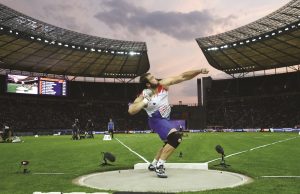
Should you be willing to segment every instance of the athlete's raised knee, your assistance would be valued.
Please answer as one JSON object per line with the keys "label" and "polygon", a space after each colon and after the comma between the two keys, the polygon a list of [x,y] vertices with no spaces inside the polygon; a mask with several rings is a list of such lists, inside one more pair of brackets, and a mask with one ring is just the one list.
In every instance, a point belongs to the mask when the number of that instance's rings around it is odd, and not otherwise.
{"label": "athlete's raised knee", "polygon": [[170,133],[167,138],[167,143],[173,147],[176,148],[178,147],[182,140],[182,136],[179,132],[175,131],[177,132]]}

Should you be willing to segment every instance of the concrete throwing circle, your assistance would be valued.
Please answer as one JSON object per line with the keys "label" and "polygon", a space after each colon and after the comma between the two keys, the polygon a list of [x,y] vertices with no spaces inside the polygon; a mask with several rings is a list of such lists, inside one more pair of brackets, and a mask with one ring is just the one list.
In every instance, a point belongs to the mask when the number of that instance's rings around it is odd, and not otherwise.
{"label": "concrete throwing circle", "polygon": [[229,172],[213,170],[178,169],[167,169],[168,178],[158,178],[154,172],[151,172],[145,169],[111,171],[87,175],[77,178],[74,182],[80,185],[103,190],[123,191],[132,192],[177,192],[198,191],[225,188],[234,187],[251,182],[251,178],[243,175]]}

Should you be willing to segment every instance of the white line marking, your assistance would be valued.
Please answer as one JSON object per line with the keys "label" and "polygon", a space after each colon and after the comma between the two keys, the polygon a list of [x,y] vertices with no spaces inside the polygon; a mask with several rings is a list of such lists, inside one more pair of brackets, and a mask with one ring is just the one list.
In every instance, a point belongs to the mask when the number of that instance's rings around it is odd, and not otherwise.
{"label": "white line marking", "polygon": [[147,163],[151,163],[147,160],[142,156],[133,150],[118,139],[116,138],[115,138],[118,142],[124,146],[130,151],[139,157]]}
{"label": "white line marking", "polygon": [[[225,158],[229,157],[243,153],[248,151],[249,150],[244,150],[246,151],[243,151],[235,153],[225,156]],[[205,163],[210,163],[217,160],[220,160],[220,158],[216,158],[216,159],[211,160]]]}
{"label": "white line marking", "polygon": [[246,151],[243,151],[235,153],[225,156],[225,158],[229,157],[243,153],[248,151],[249,150],[244,150]]}
{"label": "white line marking", "polygon": [[33,174],[46,175],[52,174],[55,175],[66,174],[64,173],[33,173]]}
{"label": "white line marking", "polygon": [[260,177],[267,178],[300,178],[300,176],[262,176]]}
{"label": "white line marking", "polygon": [[[298,137],[291,137],[293,138],[289,138],[287,139],[281,140],[271,143],[260,146],[255,147],[248,150],[246,150],[235,153],[225,156],[224,158],[226,158],[236,155],[250,151],[251,151],[261,148],[265,147],[279,143],[291,140],[296,138]],[[211,160],[205,163],[210,163],[217,160],[220,160],[220,158],[216,158],[216,159]]]}
{"label": "white line marking", "polygon": [[216,158],[216,159],[211,160],[204,163],[208,163],[207,164],[215,161],[220,160],[220,158]]}

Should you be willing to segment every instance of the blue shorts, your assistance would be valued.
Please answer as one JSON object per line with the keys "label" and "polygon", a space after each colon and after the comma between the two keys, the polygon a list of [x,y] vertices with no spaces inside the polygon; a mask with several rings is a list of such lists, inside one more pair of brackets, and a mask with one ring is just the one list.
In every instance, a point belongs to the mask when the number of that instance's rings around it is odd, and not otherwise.
{"label": "blue shorts", "polygon": [[169,119],[165,118],[157,118],[149,117],[148,120],[148,122],[150,129],[155,130],[153,131],[159,135],[161,140],[163,141],[167,141],[167,137],[171,129],[175,128],[175,126],[171,123]]}

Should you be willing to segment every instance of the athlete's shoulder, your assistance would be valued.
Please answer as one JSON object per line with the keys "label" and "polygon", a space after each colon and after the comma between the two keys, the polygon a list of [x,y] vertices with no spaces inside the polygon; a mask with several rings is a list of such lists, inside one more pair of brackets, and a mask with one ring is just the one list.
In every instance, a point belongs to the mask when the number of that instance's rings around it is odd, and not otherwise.
{"label": "athlete's shoulder", "polygon": [[163,91],[168,91],[168,86],[165,86],[161,84],[159,84],[157,88],[158,93],[165,92]]}

